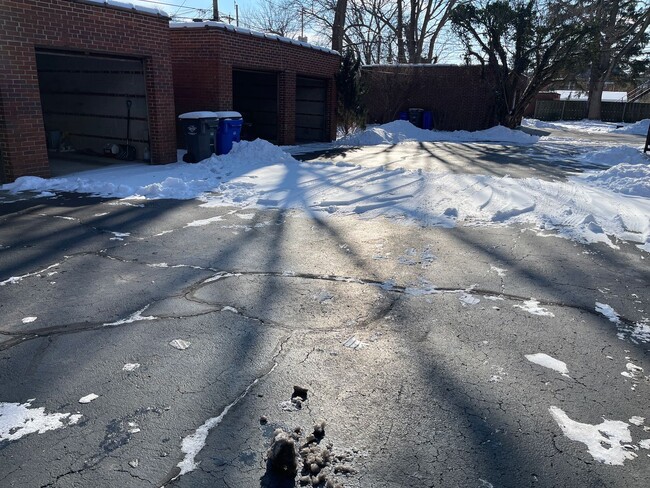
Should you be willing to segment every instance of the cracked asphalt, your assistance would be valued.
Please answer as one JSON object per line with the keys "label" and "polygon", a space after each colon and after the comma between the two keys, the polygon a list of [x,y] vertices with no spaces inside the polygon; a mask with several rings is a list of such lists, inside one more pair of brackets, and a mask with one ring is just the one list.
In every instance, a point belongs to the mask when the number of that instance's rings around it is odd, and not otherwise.
{"label": "cracked asphalt", "polygon": [[[647,254],[622,241],[618,250],[601,245],[588,246],[514,227],[419,228],[396,221],[310,215],[292,211],[200,207],[200,201],[122,201],[61,194],[54,198],[16,198],[4,193],[0,213],[0,401],[42,407],[46,413],[81,413],[78,423],[0,443],[0,487],[262,487],[295,486],[266,472],[266,456],[275,428],[310,430],[315,421],[326,420],[324,440],[347,469],[327,475],[347,487],[647,487],[650,482],[650,451],[639,447],[650,431],[650,345],[633,337],[633,327],[648,317],[650,274]],[[572,420],[590,424],[644,416],[646,425],[630,424],[630,449],[638,456],[619,467],[596,462],[583,443],[568,439],[548,411],[552,405],[564,410]],[[198,468],[179,476],[183,439],[220,414],[195,459]],[[542,352],[567,363],[569,377],[527,361],[524,355]],[[622,316],[618,326],[594,310],[596,302],[607,303]],[[294,384],[309,390],[300,410],[290,402]],[[645,369],[641,374],[622,376],[630,362]],[[169,345],[176,338],[191,343],[183,351]],[[548,315],[529,313],[532,298]],[[99,397],[86,405],[77,401],[92,392]],[[131,371],[122,369],[126,363],[141,365]]]}

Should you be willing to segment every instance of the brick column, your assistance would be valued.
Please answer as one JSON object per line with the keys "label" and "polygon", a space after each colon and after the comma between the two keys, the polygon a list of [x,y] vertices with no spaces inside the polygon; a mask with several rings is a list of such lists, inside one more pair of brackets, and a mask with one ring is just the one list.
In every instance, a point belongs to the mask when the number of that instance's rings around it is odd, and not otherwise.
{"label": "brick column", "polygon": [[290,145],[295,144],[295,133],[296,89],[296,72],[291,70],[286,70],[280,73],[278,83],[278,110],[278,144],[283,145]]}

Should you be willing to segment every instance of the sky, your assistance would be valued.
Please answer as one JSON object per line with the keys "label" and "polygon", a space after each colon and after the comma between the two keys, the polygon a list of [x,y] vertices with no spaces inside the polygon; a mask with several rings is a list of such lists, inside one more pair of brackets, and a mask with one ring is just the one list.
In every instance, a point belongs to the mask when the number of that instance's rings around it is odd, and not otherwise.
{"label": "sky", "polygon": [[[175,15],[186,16],[190,18],[196,17],[201,18],[210,18],[212,14],[212,10],[213,0],[126,0],[132,3],[158,7],[165,11],[170,15]],[[234,17],[235,13],[235,3],[239,4],[240,12],[240,19],[243,12],[252,8],[257,4],[257,0],[222,0],[218,0],[220,15],[230,15]]]}

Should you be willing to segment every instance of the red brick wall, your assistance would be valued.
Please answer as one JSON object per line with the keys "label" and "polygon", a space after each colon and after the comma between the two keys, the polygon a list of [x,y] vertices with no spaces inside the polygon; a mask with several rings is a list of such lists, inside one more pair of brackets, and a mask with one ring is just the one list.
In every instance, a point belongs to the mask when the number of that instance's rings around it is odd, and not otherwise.
{"label": "red brick wall", "polygon": [[76,0],[1,0],[0,13],[0,108],[0,148],[3,172],[0,179],[11,181],[22,175],[50,176],[39,90],[35,54],[37,48],[56,49],[101,54],[111,54],[144,59],[148,101],[151,157],[154,164],[176,161],[175,125],[171,61],[169,51],[169,31],[167,18],[136,11],[110,7]]}
{"label": "red brick wall", "polygon": [[279,73],[278,85],[279,89],[278,131],[280,144],[293,144],[295,140],[295,104],[296,76],[306,76],[328,80],[328,113],[326,118],[327,132],[332,140],[336,138],[336,97],[334,87],[334,76],[338,69],[340,60],[338,55],[301,46],[293,45],[274,39],[264,39],[246,33],[232,32],[213,26],[180,28],[170,28],[176,114],[199,110],[233,110],[232,69],[244,69]]}
{"label": "red brick wall", "polygon": [[495,125],[494,114],[495,97],[492,90],[484,77],[480,66],[429,65],[408,67],[386,65],[388,66],[368,66],[363,68],[363,78],[367,90],[365,98],[369,123],[383,123],[397,119],[399,111],[406,111],[410,108],[420,108],[433,112],[434,128],[444,130],[482,130]]}

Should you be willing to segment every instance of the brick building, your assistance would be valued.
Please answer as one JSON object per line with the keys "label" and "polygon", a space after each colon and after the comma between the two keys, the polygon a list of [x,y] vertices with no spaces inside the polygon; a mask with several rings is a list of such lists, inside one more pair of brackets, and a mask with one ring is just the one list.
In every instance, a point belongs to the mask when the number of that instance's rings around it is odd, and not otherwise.
{"label": "brick building", "polygon": [[336,133],[336,106],[335,75],[341,61],[337,52],[273,35],[259,33],[216,22],[172,23],[170,31],[174,84],[174,97],[177,114],[200,110],[234,110],[242,113],[245,122],[243,138],[260,137],[279,144],[293,144],[297,142],[326,141],[334,140]]}
{"label": "brick building", "polygon": [[369,123],[383,123],[397,119],[400,111],[406,111],[410,108],[419,108],[433,112],[433,128],[441,130],[481,130],[494,126],[495,96],[480,66],[437,65],[372,65],[363,67],[362,74],[367,89],[365,98]]}
{"label": "brick building", "polygon": [[107,143],[124,143],[128,124],[126,100],[130,101],[130,142],[136,149],[138,159],[143,159],[147,148],[152,163],[164,163],[176,160],[175,122],[173,100],[172,69],[170,60],[168,18],[156,10],[144,7],[131,8],[108,4],[100,0],[2,0],[0,12],[0,179],[9,182],[22,175],[50,176],[47,140],[51,149],[59,145],[51,140],[62,137],[69,146],[91,153],[99,153]]}

